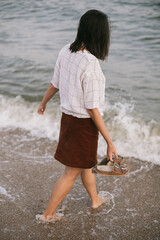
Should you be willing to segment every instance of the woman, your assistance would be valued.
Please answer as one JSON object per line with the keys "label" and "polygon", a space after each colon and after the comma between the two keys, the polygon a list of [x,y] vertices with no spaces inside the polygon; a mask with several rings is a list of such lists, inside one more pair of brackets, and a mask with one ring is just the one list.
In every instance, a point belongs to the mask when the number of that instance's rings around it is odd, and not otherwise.
{"label": "woman", "polygon": [[59,140],[55,156],[57,160],[66,166],[64,173],[56,183],[53,189],[49,203],[40,220],[53,220],[57,217],[54,213],[57,207],[69,192],[73,185],[76,178],[80,175],[83,183],[92,201],[92,208],[97,208],[105,201],[98,196],[96,189],[95,175],[91,171],[92,167],[96,165],[97,161],[97,154],[98,132],[100,132],[104,138],[107,144],[107,156],[110,161],[113,161],[112,157],[118,158],[115,148],[110,138],[102,117],[104,101],[105,81],[98,59],[104,60],[108,55],[110,40],[110,33],[107,15],[102,12],[95,10],[89,10],[82,16],[80,20],[76,40],[70,45],[64,46],[60,52],[55,67],[53,78],[41,104],[38,109],[38,113],[43,115],[48,101],[59,91],[60,99],[60,107],[62,114],[60,133]]}

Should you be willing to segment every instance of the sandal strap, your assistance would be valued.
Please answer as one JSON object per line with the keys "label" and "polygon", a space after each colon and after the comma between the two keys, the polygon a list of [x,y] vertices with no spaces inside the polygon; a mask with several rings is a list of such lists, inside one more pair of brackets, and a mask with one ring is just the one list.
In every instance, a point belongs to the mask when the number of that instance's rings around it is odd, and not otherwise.
{"label": "sandal strap", "polygon": [[124,164],[120,164],[116,162],[114,162],[114,165],[115,171],[118,171],[122,173],[126,171],[127,171],[127,165],[125,166]]}

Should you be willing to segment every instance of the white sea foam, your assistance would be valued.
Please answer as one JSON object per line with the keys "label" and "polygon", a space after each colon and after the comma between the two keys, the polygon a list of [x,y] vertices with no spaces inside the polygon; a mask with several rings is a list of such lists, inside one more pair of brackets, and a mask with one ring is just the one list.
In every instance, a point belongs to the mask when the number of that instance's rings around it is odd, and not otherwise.
{"label": "white sea foam", "polygon": [[7,197],[12,200],[14,200],[14,197],[11,196],[4,187],[0,186],[0,195],[6,196]]}
{"label": "white sea foam", "polygon": [[20,128],[28,131],[35,136],[42,137],[48,137],[48,138],[57,140],[58,136],[59,122],[60,114],[59,107],[54,103],[48,105],[48,108],[43,116],[42,116],[37,113],[37,109],[39,105],[39,103],[35,102],[36,103],[32,103],[22,100],[24,99],[19,96],[18,96],[14,98],[8,98],[1,95],[0,96],[0,109],[1,113],[0,122],[0,127],[3,128],[9,128],[7,127],[16,128]]}
{"label": "white sea foam", "polygon": [[[153,120],[147,123],[139,116],[134,113],[134,108],[133,103],[131,104],[125,103],[127,104],[116,103],[112,106],[109,104],[106,105],[106,115],[114,111],[114,116],[107,121],[106,124],[117,150],[120,155],[128,157],[133,157],[152,162],[156,164],[160,164],[160,125]],[[99,152],[100,156],[101,154],[106,152],[102,137],[100,137]]]}
{"label": "white sea foam", "polygon": [[[128,103],[117,102],[112,105],[106,102],[105,106],[105,110],[104,119],[108,130],[115,145],[117,149],[118,154],[128,157],[133,157],[152,162],[156,164],[160,164],[160,124],[152,120],[149,122],[145,122],[134,110],[134,105],[132,102]],[[0,121],[0,128],[20,128],[29,131],[33,136],[40,137],[46,137],[53,140],[58,140],[60,119],[61,114],[59,108],[58,104],[52,101],[48,104],[46,112],[43,116],[37,114],[38,102],[31,103],[26,101],[22,98],[18,96],[14,98],[10,98],[0,95],[0,110],[1,114]],[[106,152],[106,145],[104,140],[100,137],[99,141],[99,145],[98,152],[100,156],[104,156]]]}
{"label": "white sea foam", "polygon": [[98,195],[99,195],[99,197],[103,198],[101,199],[106,199],[107,201],[105,202],[109,204],[110,205],[112,206],[108,209],[103,210],[105,211],[105,214],[107,214],[113,210],[115,206],[115,203],[113,194],[110,193],[106,191],[100,191]]}

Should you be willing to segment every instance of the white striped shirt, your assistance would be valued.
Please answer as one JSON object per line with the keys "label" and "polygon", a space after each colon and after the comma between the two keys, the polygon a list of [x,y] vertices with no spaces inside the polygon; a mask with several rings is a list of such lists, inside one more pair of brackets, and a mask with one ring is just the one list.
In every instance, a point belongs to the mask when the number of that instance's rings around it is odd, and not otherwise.
{"label": "white striped shirt", "polygon": [[62,48],[58,56],[55,67],[52,81],[51,82],[55,88],[59,89],[60,99],[60,110],[65,113],[79,118],[89,118],[90,116],[86,109],[91,109],[98,108],[101,114],[103,114],[104,99],[105,93],[105,78],[102,72],[98,59],[93,55],[86,50],[73,53],[69,50],[70,43]]}

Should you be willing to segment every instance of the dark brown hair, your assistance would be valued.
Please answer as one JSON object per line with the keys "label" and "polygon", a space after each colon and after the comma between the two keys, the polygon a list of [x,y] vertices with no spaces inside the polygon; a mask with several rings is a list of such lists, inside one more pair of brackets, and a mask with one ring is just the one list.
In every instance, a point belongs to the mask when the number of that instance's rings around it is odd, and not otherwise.
{"label": "dark brown hair", "polygon": [[100,11],[96,10],[89,10],[83,15],[82,16],[79,22],[79,24],[77,34],[75,41],[71,44],[70,48],[71,52],[76,52],[81,49],[85,49],[85,48],[92,54],[99,59],[103,60],[107,57],[109,52],[110,38],[110,30],[108,18],[106,14]]}

